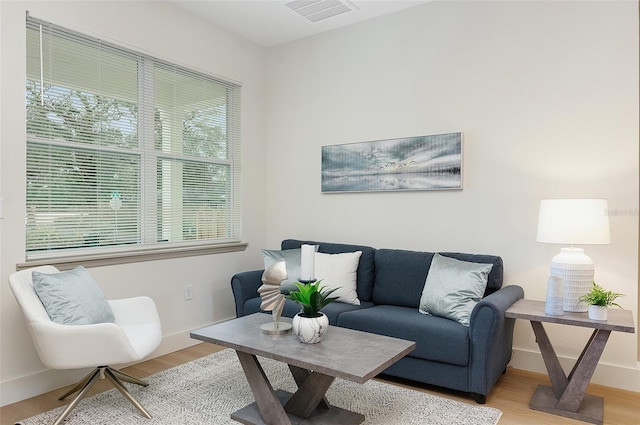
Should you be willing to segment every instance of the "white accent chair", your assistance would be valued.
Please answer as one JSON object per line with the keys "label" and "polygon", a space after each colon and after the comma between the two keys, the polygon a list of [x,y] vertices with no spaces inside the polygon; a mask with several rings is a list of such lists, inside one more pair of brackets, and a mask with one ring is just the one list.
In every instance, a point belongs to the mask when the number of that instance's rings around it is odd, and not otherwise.
{"label": "white accent chair", "polygon": [[9,279],[11,288],[25,317],[29,331],[40,359],[46,367],[54,369],[78,369],[90,367],[95,369],[58,399],[62,400],[75,392],[79,393],[53,424],[60,424],[84,396],[98,378],[102,379],[106,376],[121,393],[147,418],[151,418],[150,414],[129,392],[122,381],[138,384],[146,387],[148,384],[109,366],[139,361],[150,354],[159,346],[162,339],[161,325],[154,301],[148,297],[138,297],[108,301],[115,317],[115,322],[85,325],[64,325],[52,322],[33,287],[32,272],[37,271],[43,273],[59,273],[58,269],[52,266],[41,266],[12,273]]}

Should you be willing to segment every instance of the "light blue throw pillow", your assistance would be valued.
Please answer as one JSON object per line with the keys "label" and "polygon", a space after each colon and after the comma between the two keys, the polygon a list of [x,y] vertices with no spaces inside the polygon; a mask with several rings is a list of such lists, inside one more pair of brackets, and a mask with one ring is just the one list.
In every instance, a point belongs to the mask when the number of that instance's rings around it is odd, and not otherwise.
{"label": "light blue throw pillow", "polygon": [[295,283],[300,278],[301,266],[301,249],[281,250],[262,250],[265,270],[274,264],[284,261],[287,275],[286,279],[281,282],[281,292],[287,294],[291,291],[297,289]]}
{"label": "light blue throw pillow", "polygon": [[52,321],[66,325],[81,325],[114,322],[115,318],[112,309],[96,282],[84,267],[78,266],[72,270],[64,272],[49,274],[37,272],[32,272],[33,285],[35,291]]}
{"label": "light blue throw pillow", "polygon": [[487,285],[488,276],[492,268],[492,264],[476,263],[463,261],[435,254],[430,267],[420,301],[419,311],[424,314],[430,314],[454,320],[468,327],[471,313],[476,304],[482,299]]}

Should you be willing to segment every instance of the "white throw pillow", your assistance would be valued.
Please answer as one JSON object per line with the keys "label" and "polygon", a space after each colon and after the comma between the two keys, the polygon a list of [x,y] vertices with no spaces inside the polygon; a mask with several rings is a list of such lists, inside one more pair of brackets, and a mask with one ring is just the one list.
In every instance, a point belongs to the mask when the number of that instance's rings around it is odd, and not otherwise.
{"label": "white throw pillow", "polygon": [[461,324],[468,327],[471,313],[476,304],[481,300],[486,289],[488,276],[492,268],[492,264],[466,262],[437,254],[435,254],[430,267],[423,290],[419,306],[419,311],[424,314],[431,314],[457,321]]}
{"label": "white throw pillow", "polygon": [[335,301],[356,305],[360,305],[356,290],[357,270],[362,251],[355,252],[334,254],[329,254],[316,252],[315,257],[315,276],[317,280],[322,280],[321,287],[329,289],[339,288],[330,296],[339,298]]}

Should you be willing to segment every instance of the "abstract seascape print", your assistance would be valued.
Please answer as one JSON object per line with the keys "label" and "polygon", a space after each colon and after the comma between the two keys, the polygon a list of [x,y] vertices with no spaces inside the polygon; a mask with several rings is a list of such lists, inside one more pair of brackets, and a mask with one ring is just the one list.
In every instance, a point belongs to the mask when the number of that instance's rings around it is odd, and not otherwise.
{"label": "abstract seascape print", "polygon": [[429,190],[462,189],[462,133],[452,133],[326,146],[322,146],[322,192],[392,191],[397,190]]}

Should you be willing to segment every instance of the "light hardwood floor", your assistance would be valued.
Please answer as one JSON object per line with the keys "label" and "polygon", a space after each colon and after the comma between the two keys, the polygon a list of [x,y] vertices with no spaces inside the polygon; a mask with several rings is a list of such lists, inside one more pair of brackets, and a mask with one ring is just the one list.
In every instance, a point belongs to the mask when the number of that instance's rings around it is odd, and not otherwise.
{"label": "light hardwood floor", "polygon": [[[546,375],[509,368],[501,378],[488,396],[486,405],[499,409],[504,413],[498,425],[562,425],[583,424],[585,423],[528,409],[528,403],[538,384],[548,385],[549,381]],[[604,397],[605,401],[604,423],[611,425],[640,425],[640,393],[591,384],[587,393]],[[223,348],[210,344],[204,343],[134,365],[123,370],[131,375],[141,378],[218,351]],[[0,421],[2,425],[9,425],[23,419],[68,403],[68,399],[62,402],[57,399],[64,389],[60,389],[55,391],[0,408]],[[402,386],[438,396],[452,399],[471,404],[476,403],[464,394],[426,386],[415,386],[405,381],[382,380],[389,383]],[[111,388],[110,383],[99,381],[89,395]],[[133,415],[138,413],[132,408]]]}

